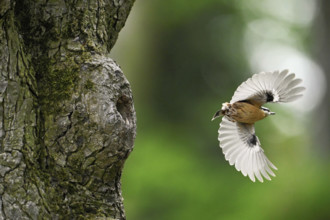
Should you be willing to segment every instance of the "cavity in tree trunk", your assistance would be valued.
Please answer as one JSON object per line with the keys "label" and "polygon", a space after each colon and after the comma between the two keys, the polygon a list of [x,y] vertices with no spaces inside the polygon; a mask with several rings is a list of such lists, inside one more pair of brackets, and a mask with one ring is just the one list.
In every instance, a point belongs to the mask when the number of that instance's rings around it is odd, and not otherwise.
{"label": "cavity in tree trunk", "polygon": [[136,127],[136,119],[130,87],[119,66],[106,55],[112,48],[135,0],[90,0],[84,1],[36,0],[0,0],[0,215],[0,219],[92,219],[98,217],[109,217],[109,219],[125,219],[120,181],[123,165],[133,147]]}

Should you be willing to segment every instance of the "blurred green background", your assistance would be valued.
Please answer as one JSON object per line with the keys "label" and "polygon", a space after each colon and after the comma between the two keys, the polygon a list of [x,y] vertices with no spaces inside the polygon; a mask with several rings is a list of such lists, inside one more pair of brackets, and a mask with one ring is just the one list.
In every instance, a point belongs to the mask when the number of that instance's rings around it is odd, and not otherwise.
{"label": "blurred green background", "polygon": [[[329,59],[330,5],[327,1],[299,0],[267,0],[263,1],[251,0],[242,1],[208,0],[137,0],[113,50],[110,54],[121,66],[132,87],[137,115],[137,136],[134,149],[126,162],[122,178],[124,202],[127,218],[132,220],[213,219],[330,219],[329,126]],[[269,108],[278,114],[259,122],[256,126],[256,132],[269,159],[278,167],[277,176],[263,183],[254,183],[237,171],[225,161],[217,139],[217,132],[220,120],[210,122],[211,117],[220,107],[222,102],[229,101],[238,85],[253,73],[286,69],[286,67],[303,79],[307,89],[304,98],[292,104],[267,104]]]}

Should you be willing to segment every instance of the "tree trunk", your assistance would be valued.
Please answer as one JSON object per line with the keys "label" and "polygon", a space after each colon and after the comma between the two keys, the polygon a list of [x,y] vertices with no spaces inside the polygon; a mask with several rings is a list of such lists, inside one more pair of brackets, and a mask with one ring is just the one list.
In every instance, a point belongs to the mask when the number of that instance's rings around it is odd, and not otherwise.
{"label": "tree trunk", "polygon": [[123,165],[133,146],[136,127],[136,119],[130,87],[119,66],[106,55],[113,46],[135,0],[69,0],[65,1],[55,0],[0,0],[0,175],[0,219],[93,219],[97,217],[109,217],[109,219],[125,219],[120,181]]}

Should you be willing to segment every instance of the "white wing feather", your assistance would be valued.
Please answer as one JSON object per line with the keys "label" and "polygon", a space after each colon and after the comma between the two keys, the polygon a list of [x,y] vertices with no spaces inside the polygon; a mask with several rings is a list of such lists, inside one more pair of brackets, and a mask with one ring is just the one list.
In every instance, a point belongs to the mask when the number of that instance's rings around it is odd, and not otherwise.
{"label": "white wing feather", "polygon": [[262,72],[258,74],[255,74],[250,78],[244,82],[238,87],[229,103],[233,103],[239,101],[252,99],[259,102],[261,105],[267,102],[289,102],[293,101],[302,96],[300,93],[306,89],[304,87],[298,86],[303,80],[295,78],[295,74],[293,73],[287,74],[289,73],[288,69],[281,72],[277,71],[271,72]]}
{"label": "white wing feather", "polygon": [[[270,180],[269,174],[275,176],[272,169],[277,170],[277,169],[268,159],[265,155],[263,150],[260,145],[259,139],[255,135],[254,125],[252,125],[234,122],[229,121],[226,117],[223,117],[218,133],[219,135],[220,146],[222,149],[226,159],[230,165],[235,165],[235,168],[239,171],[241,171],[244,176],[248,176],[254,183],[256,178],[261,182],[263,182],[263,177]],[[251,143],[251,138],[253,140]]]}

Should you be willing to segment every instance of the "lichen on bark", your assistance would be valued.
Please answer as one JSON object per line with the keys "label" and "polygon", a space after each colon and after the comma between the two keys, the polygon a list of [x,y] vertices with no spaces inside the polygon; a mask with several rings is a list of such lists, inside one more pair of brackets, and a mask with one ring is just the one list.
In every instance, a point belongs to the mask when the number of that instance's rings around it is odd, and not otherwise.
{"label": "lichen on bark", "polygon": [[126,219],[122,202],[120,178],[124,163],[132,149],[135,136],[136,120],[131,89],[119,66],[106,55],[113,46],[133,4],[133,0],[61,1],[4,0],[0,2],[1,7],[0,14],[0,176],[0,219],[89,219],[104,217],[112,219]]}

